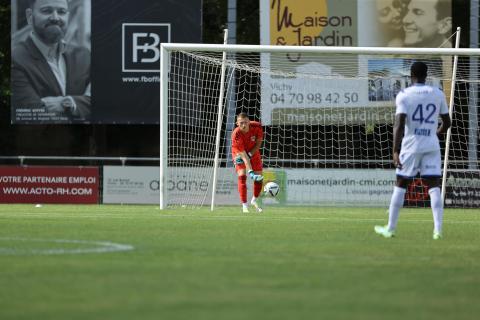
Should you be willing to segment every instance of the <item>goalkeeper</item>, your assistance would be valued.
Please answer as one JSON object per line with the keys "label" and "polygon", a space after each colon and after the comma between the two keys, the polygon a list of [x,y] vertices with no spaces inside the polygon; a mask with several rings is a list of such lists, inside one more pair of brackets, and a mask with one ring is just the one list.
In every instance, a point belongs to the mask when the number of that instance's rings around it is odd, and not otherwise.
{"label": "goalkeeper", "polygon": [[260,122],[254,121],[250,121],[248,115],[243,112],[237,115],[236,123],[237,127],[232,134],[232,156],[237,174],[238,178],[238,189],[242,206],[243,213],[248,213],[247,192],[247,174],[253,181],[253,196],[251,203],[258,212],[262,212],[262,208],[258,205],[257,200],[262,189],[262,183],[263,179],[262,172],[263,167],[261,158],[260,149],[263,139],[263,130]]}

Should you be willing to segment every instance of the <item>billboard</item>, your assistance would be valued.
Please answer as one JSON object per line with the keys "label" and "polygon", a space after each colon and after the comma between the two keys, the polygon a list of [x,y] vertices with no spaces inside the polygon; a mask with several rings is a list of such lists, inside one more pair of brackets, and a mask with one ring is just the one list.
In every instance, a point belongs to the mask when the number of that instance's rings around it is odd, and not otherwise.
{"label": "billboard", "polygon": [[138,204],[159,204],[159,168],[147,166],[143,167],[121,166],[103,166],[103,203]]}
{"label": "billboard", "polygon": [[[158,204],[160,195],[159,186],[159,167],[145,166],[140,167],[130,166],[104,166],[103,173],[103,203],[146,204]],[[204,200],[206,204],[210,203],[211,195],[211,186],[213,169],[209,168],[188,168],[183,167],[169,169],[166,184],[169,204],[187,203],[198,204],[200,199]],[[224,178],[219,180],[216,194],[217,204],[236,204],[238,201],[236,182],[237,181],[232,168],[219,168],[219,175]],[[208,194],[208,199],[204,199],[206,194]]]}
{"label": "billboard", "polygon": [[11,123],[83,123],[91,121],[91,55],[90,0],[55,1],[49,0],[35,2],[30,5],[28,1],[12,0],[12,34],[11,101]]}
{"label": "billboard", "polygon": [[446,187],[445,206],[450,207],[457,207],[480,208],[480,170],[450,170],[447,172]]}
{"label": "billboard", "polygon": [[[276,198],[262,197],[262,201],[266,206],[285,205],[330,205],[363,206],[388,206],[395,181],[395,175],[393,170],[339,169],[274,169],[266,168],[263,173],[265,178],[264,183],[271,181],[277,182],[280,187],[280,192]],[[103,203],[159,204],[159,167],[103,166]],[[197,205],[202,202],[206,205],[210,205],[212,185],[212,170],[204,168],[184,167],[175,167],[168,171],[168,176],[166,182],[168,205],[183,204],[190,204]],[[237,184],[237,178],[233,168],[219,168],[216,195],[216,205],[240,205]],[[248,186],[248,198],[252,196],[252,187]]]}
{"label": "billboard", "polygon": [[49,0],[37,1],[31,6],[27,0],[12,0],[12,21],[11,122],[17,124],[60,124],[73,123],[130,124],[159,124],[159,86],[160,42],[201,42],[202,0],[171,1],[167,0],[155,1],[142,0],[132,1],[97,0]]}
{"label": "billboard", "polygon": [[[262,54],[261,61],[262,67],[272,73],[262,73],[261,115],[263,124],[268,125],[296,124],[300,125],[362,124],[368,119],[368,123],[392,123],[394,116],[394,99],[397,92],[407,86],[411,60],[396,59],[380,60],[369,56],[349,57],[315,57],[305,54]],[[343,46],[375,47],[380,46],[403,47],[451,47],[452,20],[451,0],[307,0],[303,1],[287,0],[260,1],[260,40],[262,45]],[[432,84],[442,87],[448,92],[449,82],[440,83],[440,78],[449,78],[451,67],[450,59],[439,59],[427,62],[435,67],[431,70],[440,70],[432,79]]]}
{"label": "billboard", "polygon": [[67,203],[94,204],[98,203],[99,197],[99,172],[98,167],[55,167],[33,166],[0,166],[0,203],[36,203],[40,204],[49,203]]}

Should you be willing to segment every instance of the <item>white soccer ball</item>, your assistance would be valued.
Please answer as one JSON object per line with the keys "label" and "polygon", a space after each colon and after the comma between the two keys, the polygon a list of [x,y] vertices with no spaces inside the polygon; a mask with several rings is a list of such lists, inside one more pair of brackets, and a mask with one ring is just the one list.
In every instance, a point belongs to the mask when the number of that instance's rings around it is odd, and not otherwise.
{"label": "white soccer ball", "polygon": [[275,182],[267,182],[269,183],[265,184],[264,189],[265,194],[272,197],[276,197],[278,194],[280,190],[279,185]]}

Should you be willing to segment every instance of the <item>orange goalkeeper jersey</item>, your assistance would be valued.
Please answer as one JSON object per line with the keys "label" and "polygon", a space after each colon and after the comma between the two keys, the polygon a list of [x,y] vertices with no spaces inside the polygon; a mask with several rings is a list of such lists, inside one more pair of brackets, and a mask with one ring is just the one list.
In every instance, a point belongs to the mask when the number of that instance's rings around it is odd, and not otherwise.
{"label": "orange goalkeeper jersey", "polygon": [[[260,122],[256,121],[250,121],[250,125],[249,130],[246,134],[242,132],[239,127],[235,128],[232,134],[232,158],[235,158],[236,153],[244,151],[248,152],[252,150],[256,144],[256,141],[263,139],[263,130]],[[255,157],[259,156],[261,152],[257,152],[254,156]]]}

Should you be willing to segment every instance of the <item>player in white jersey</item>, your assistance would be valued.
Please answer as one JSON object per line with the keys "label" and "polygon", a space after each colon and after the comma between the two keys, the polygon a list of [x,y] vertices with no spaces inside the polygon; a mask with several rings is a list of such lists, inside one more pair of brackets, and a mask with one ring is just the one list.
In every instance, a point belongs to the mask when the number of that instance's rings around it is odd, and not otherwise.
{"label": "player in white jersey", "polygon": [[[396,98],[396,112],[394,128],[393,157],[393,162],[396,168],[396,181],[389,208],[389,220],[387,226],[375,226],[375,232],[388,238],[394,236],[400,209],[403,205],[406,189],[411,180],[419,173],[429,187],[429,192],[434,224],[433,239],[437,240],[442,237],[443,204],[441,198],[440,188],[441,166],[441,158],[439,140],[437,136],[447,131],[451,124],[451,120],[449,115],[444,93],[439,89],[425,84],[428,69],[426,64],[422,62],[414,62],[411,67],[411,77],[412,85],[399,93]],[[440,114],[442,121],[440,127],[438,119]]]}

